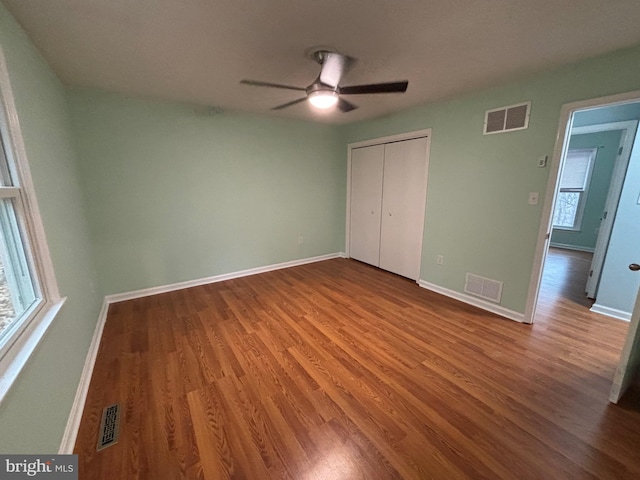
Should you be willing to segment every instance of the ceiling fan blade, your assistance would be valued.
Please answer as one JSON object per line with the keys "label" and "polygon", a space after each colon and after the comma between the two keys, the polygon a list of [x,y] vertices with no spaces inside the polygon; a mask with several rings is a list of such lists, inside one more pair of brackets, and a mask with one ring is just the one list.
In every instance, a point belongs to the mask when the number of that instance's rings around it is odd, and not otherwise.
{"label": "ceiling fan blade", "polygon": [[350,57],[336,53],[329,52],[324,54],[321,71],[319,78],[320,82],[331,87],[337,87],[339,84],[343,76],[355,60]]}
{"label": "ceiling fan blade", "polygon": [[350,95],[357,94],[367,94],[390,93],[404,93],[408,86],[408,81],[398,81],[400,82],[380,83],[376,84],[358,85],[342,87],[339,90],[340,94]]}
{"label": "ceiling fan blade", "polygon": [[308,99],[306,98],[308,97],[304,97],[281,105],[272,108],[271,110],[280,110],[288,107],[302,102]]}
{"label": "ceiling fan blade", "polygon": [[267,82],[252,80],[245,79],[240,81],[240,83],[253,86],[266,87],[294,90],[301,91],[306,91],[305,88],[286,85]]}
{"label": "ceiling fan blade", "polygon": [[356,109],[359,108],[355,105],[342,98],[339,98],[337,106],[343,113],[347,113],[348,112]]}

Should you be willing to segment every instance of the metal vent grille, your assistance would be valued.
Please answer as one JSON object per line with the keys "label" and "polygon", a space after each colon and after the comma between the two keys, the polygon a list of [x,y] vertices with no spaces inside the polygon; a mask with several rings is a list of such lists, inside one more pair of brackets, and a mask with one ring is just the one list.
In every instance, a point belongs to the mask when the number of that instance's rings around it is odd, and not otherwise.
{"label": "metal vent grille", "polygon": [[530,113],[531,101],[519,104],[485,111],[484,134],[491,134],[524,129],[528,128],[528,124]]}
{"label": "metal vent grille", "polygon": [[512,107],[507,109],[506,115],[505,130],[511,130],[516,129],[525,128],[527,123],[528,117],[528,110],[529,104],[523,104],[523,105]]}
{"label": "metal vent grille", "polygon": [[501,282],[476,275],[467,272],[464,291],[474,295],[496,303],[500,303],[503,285],[503,282]]}
{"label": "metal vent grille", "polygon": [[506,114],[506,110],[502,109],[497,111],[487,112],[485,126],[485,133],[491,133],[498,132],[504,130],[505,120]]}
{"label": "metal vent grille", "polygon": [[119,415],[120,409],[119,404],[114,404],[104,408],[103,410],[101,423],[99,433],[97,448],[98,451],[117,443],[119,432]]}

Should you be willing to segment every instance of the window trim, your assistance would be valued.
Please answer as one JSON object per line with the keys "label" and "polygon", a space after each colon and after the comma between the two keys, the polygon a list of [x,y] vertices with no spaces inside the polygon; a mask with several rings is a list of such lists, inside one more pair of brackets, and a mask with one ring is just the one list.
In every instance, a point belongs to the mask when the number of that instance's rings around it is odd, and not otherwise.
{"label": "window trim", "polygon": [[[598,151],[597,147],[591,148],[576,148],[567,150],[567,154],[570,152],[589,152],[589,163],[585,181],[585,185],[584,189],[566,188],[565,189],[559,188],[557,198],[561,192],[568,192],[579,193],[580,195],[573,226],[569,227],[565,226],[557,226],[552,224],[552,229],[573,232],[581,232],[583,217],[586,206],[589,191],[594,167]],[[561,172],[559,178],[561,182],[563,172]],[[560,199],[556,198],[556,204]],[[554,214],[555,212],[555,205],[554,207]]]}
{"label": "window trim", "polygon": [[42,299],[31,307],[25,314],[24,319],[0,350],[0,403],[2,401],[46,333],[56,315],[66,299],[60,296],[44,228],[36,199],[36,194],[30,171],[24,142],[3,49],[0,45],[0,126],[6,146],[5,154],[17,177],[20,205],[16,208],[20,210],[20,220],[28,255],[32,261],[35,276]]}

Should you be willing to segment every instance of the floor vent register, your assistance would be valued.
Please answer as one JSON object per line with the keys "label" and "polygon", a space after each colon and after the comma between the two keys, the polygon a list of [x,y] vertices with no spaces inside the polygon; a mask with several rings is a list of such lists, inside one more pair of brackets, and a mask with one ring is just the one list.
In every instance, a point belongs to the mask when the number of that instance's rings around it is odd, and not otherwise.
{"label": "floor vent register", "polygon": [[119,432],[119,427],[120,407],[118,403],[108,406],[103,409],[102,418],[99,433],[97,449],[99,451],[117,443]]}

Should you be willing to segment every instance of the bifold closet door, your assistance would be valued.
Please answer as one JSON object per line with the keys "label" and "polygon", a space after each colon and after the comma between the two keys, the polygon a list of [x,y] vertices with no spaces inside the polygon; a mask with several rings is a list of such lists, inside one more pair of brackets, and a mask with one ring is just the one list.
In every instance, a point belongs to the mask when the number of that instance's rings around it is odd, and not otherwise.
{"label": "bifold closet door", "polygon": [[379,267],[392,272],[415,280],[419,280],[421,259],[427,184],[427,138],[418,138],[410,140],[386,144],[385,149],[383,179],[384,177],[379,262]]}
{"label": "bifold closet door", "polygon": [[350,220],[349,256],[353,258],[375,266],[379,266],[382,195],[384,156],[385,149],[384,145],[372,146],[354,149],[351,156]]}

